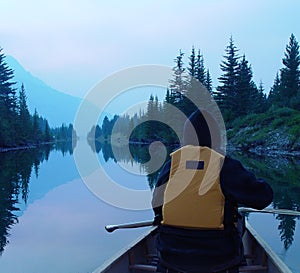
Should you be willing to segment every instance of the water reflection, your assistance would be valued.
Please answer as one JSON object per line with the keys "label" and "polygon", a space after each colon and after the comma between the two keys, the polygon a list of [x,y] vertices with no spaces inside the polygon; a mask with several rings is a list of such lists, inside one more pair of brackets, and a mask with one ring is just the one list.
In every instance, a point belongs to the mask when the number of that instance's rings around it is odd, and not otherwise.
{"label": "water reflection", "polygon": [[0,256],[8,242],[9,231],[18,221],[17,212],[21,209],[17,206],[20,202],[27,203],[29,190],[29,183],[33,172],[37,178],[38,177],[40,164],[45,161],[48,161],[49,155],[51,151],[60,151],[64,155],[73,153],[74,144],[71,142],[59,142],[59,143],[39,146],[39,148],[6,152],[0,153],[0,181],[1,185],[0,190]]}
{"label": "water reflection", "polygon": [[[274,193],[274,199],[272,205],[273,208],[278,209],[287,209],[300,211],[300,159],[296,158],[279,156],[269,157],[255,156],[252,154],[245,154],[234,152],[229,152],[230,156],[239,160],[258,177],[265,179],[272,186]],[[130,149],[131,155],[128,154],[124,146],[114,147],[114,150],[109,143],[101,143],[97,141],[89,143],[94,152],[98,153],[102,152],[105,160],[113,159],[115,162],[117,161],[113,151],[118,153],[117,159],[127,162],[133,159],[139,163],[145,163],[150,159],[149,150],[149,145],[130,145]],[[278,228],[283,245],[286,250],[291,246],[294,240],[296,224],[300,217],[296,216],[276,215],[276,220],[279,220]],[[160,170],[152,173],[145,169],[145,170],[150,188],[153,188]],[[168,147],[168,153],[172,151],[174,147]]]}
{"label": "water reflection", "polygon": [[[121,145],[112,147],[110,143],[106,142],[102,142],[90,140],[88,142],[92,150],[97,153],[101,153],[106,163],[110,158],[115,162],[120,161],[126,163],[134,163],[145,164],[144,167],[143,172],[145,172],[147,176],[148,183],[151,189],[153,188],[156,182],[159,172],[160,168],[154,172],[156,162],[166,162],[167,158],[164,153],[162,153],[160,147],[157,149],[154,148],[152,151],[152,155],[156,160],[150,161],[151,157],[149,153],[149,148],[150,144],[129,144],[129,153],[126,145]],[[167,147],[167,156],[175,148],[173,147]]]}
{"label": "water reflection", "polygon": [[[60,249],[55,258],[61,257],[61,265],[65,264],[64,250],[69,255],[79,244],[78,239],[89,243],[82,245],[82,249],[78,249],[78,254],[86,253],[89,258],[85,263],[75,255],[71,256],[82,266],[81,272],[90,272],[95,268],[105,259],[117,251],[121,241],[124,245],[137,235],[132,232],[130,239],[128,230],[112,234],[105,234],[103,226],[109,224],[148,219],[152,218],[152,211],[128,212],[114,208],[95,198],[84,186],[80,180],[74,182],[76,167],[73,160],[73,148],[71,142],[65,145],[61,144],[56,146],[44,146],[39,149],[0,153],[0,184],[0,252],[4,250],[2,265],[6,262],[10,265],[15,265],[12,257],[16,257],[15,251],[24,252],[28,255],[28,264],[32,263],[32,257],[42,251],[28,242],[35,242],[33,234],[41,234],[45,236],[38,242],[43,249],[44,257],[40,261],[41,265],[46,257],[53,257],[52,251]],[[250,155],[236,154],[230,155],[240,160],[259,177],[265,178],[272,186],[274,190],[274,208],[283,208],[300,210],[300,185],[299,180],[300,174],[299,159],[279,157],[254,157]],[[289,250],[288,257],[298,252],[295,247],[299,246],[299,230],[296,230],[299,223],[298,217],[278,215],[249,214],[251,224],[257,220],[258,226],[254,226],[264,238],[270,238],[272,249]],[[96,142],[92,147],[108,170],[113,172],[117,179],[128,186],[132,180],[119,171],[115,164],[117,160],[132,166],[139,171],[139,167],[150,160],[149,145],[130,145],[130,155],[124,146],[112,147],[107,143]],[[140,172],[147,175],[143,185],[133,186],[138,189],[148,187],[147,182],[152,188],[157,178],[158,171],[151,173],[151,166],[145,166]],[[31,204],[21,218],[22,209],[18,211],[21,202]],[[74,272],[74,267],[67,265],[71,268],[59,272]],[[19,271],[5,271],[8,272],[38,272],[20,269]],[[9,232],[13,233],[11,237],[11,244],[7,245]],[[55,262],[49,264],[49,271]],[[70,231],[67,236],[63,231]],[[61,234],[54,240],[57,233]],[[170,147],[168,152],[174,149]],[[49,247],[52,241],[53,247]],[[18,218],[20,222],[17,226]]]}
{"label": "water reflection", "polygon": [[[276,209],[287,209],[300,211],[300,162],[300,158],[285,157],[281,156],[273,157],[259,157],[248,154],[247,155],[235,153],[232,156],[240,160],[244,165],[255,173],[257,177],[260,177],[266,180],[272,186],[274,193],[274,198],[272,207]],[[291,246],[294,240],[296,224],[300,217],[298,216],[277,215],[276,218],[279,221],[278,228],[283,245],[286,250]]]}
{"label": "water reflection", "polygon": [[[47,153],[39,151],[40,155],[44,154],[44,159],[37,159],[38,179],[35,175],[33,166],[28,189],[27,205],[23,207],[20,196],[15,208],[19,207],[21,211],[13,211],[14,215],[18,217],[18,224],[12,225],[8,231],[12,234],[8,237],[11,242],[6,245],[0,260],[0,272],[26,273],[47,272],[62,272],[66,273],[77,272],[92,272],[106,260],[113,256],[122,248],[126,246],[138,236],[145,232],[145,228],[141,229],[121,230],[112,234],[105,231],[104,226],[108,224],[114,224],[145,220],[154,218],[152,210],[135,211],[114,207],[97,198],[85,185],[79,175],[72,155],[68,153],[63,156],[65,149],[61,151],[51,150],[48,154],[48,160],[45,159]],[[111,157],[106,163],[101,153],[99,159],[103,167],[113,172],[116,176],[116,180],[124,182],[124,186],[137,181],[131,181],[118,171],[118,166]],[[145,184],[137,188],[149,189],[145,175],[141,175],[137,180]],[[133,168],[138,170],[140,164],[133,162]],[[15,193],[15,201],[19,194]],[[14,157],[7,159],[12,162]]]}

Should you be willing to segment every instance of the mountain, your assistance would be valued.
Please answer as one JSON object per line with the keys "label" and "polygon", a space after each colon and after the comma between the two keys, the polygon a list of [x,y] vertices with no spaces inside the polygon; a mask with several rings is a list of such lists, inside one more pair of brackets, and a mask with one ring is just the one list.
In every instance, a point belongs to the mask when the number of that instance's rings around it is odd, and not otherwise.
{"label": "mountain", "polygon": [[77,97],[66,94],[52,88],[23,68],[21,64],[17,60],[11,56],[6,56],[5,60],[7,64],[10,68],[14,70],[14,81],[17,82],[16,87],[18,88],[17,93],[20,88],[23,82],[25,89],[27,97],[27,102],[30,113],[33,114],[35,109],[36,109],[39,115],[48,120],[50,127],[54,127],[61,126],[62,123],[68,124],[73,123],[78,108],[80,104],[82,99]]}

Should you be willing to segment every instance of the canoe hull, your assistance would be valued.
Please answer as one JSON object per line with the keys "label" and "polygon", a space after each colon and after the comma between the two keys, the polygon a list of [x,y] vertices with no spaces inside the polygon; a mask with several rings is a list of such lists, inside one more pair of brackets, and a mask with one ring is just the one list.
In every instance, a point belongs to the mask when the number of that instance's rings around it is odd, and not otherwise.
{"label": "canoe hull", "polygon": [[[156,234],[156,229],[155,227],[148,230],[141,236],[94,271],[93,273],[136,273],[155,272],[155,259],[152,258],[156,255],[156,251],[154,243]],[[240,267],[240,272],[271,273],[293,273],[272,250],[268,245],[247,222],[246,231],[243,237],[244,249],[248,266]]]}
{"label": "canoe hull", "polygon": [[[130,265],[137,264],[148,264],[151,257],[148,255],[151,254],[156,253],[155,244],[154,246],[155,240],[156,227],[151,227],[153,228],[148,229],[144,234],[139,237],[130,244],[123,249],[113,257],[107,261],[92,273],[132,273],[132,270],[130,269]],[[145,272],[144,270],[140,272]]]}

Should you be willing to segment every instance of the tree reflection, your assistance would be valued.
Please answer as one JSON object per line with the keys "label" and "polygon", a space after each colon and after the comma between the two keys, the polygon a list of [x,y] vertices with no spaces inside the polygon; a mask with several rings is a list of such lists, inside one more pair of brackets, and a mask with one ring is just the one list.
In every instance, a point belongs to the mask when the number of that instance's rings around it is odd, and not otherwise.
{"label": "tree reflection", "polygon": [[[265,179],[272,187],[274,192],[273,207],[276,209],[287,209],[300,211],[300,179],[299,181],[300,174],[299,159],[285,157],[281,156],[265,157],[257,157],[250,155],[245,156],[240,154],[233,154],[232,156],[240,160],[249,169],[254,172],[256,176]],[[276,218],[279,222],[278,229],[285,249],[287,250],[293,243],[296,225],[296,222],[299,217],[286,215],[277,215]]]}
{"label": "tree reflection", "polygon": [[[158,161],[163,162],[167,159],[162,157],[165,155],[161,153],[161,149],[157,149],[152,150],[154,155],[155,160],[153,161],[149,160],[151,159],[149,152],[149,144],[129,144],[129,153],[128,151],[128,147],[124,145],[113,146],[107,142],[101,142],[92,139],[88,139],[88,143],[90,146],[93,152],[99,153],[102,152],[103,157],[106,163],[110,159],[116,162],[120,161],[124,163],[138,163],[143,164],[144,170],[147,174],[147,178],[149,186],[152,190],[156,182],[160,169],[153,171],[155,168],[154,164]],[[167,147],[167,154],[169,154],[173,148],[171,147]]]}
{"label": "tree reflection", "polygon": [[0,192],[0,253],[2,253],[5,247],[8,242],[9,229],[13,224],[17,222],[17,218],[13,212],[18,210],[16,206],[18,193],[18,177],[17,173],[13,171],[15,168],[16,162],[13,160],[5,160],[8,158],[5,156],[0,156],[0,162],[1,166],[0,173],[0,179],[1,183]]}
{"label": "tree reflection", "polygon": [[9,231],[14,224],[18,222],[16,214],[18,210],[18,204],[20,198],[25,203],[27,203],[29,191],[29,184],[32,173],[38,178],[39,165],[44,161],[47,161],[52,150],[60,150],[64,156],[67,153],[73,154],[73,147],[71,142],[60,142],[53,145],[43,145],[38,148],[32,149],[13,151],[0,153],[0,167],[1,165],[0,174],[0,256],[8,242]]}
{"label": "tree reflection", "polygon": [[[256,176],[264,179],[272,186],[274,193],[274,197],[272,206],[276,209],[287,209],[300,211],[300,174],[299,159],[283,157],[282,156],[274,157],[258,157],[251,155],[246,155],[235,153],[231,153],[230,156],[239,160],[249,169],[254,172]],[[133,160],[137,163],[144,164],[145,170],[150,188],[153,188],[156,182],[159,170],[152,172],[151,165],[145,163],[150,160],[149,149],[149,144],[133,144],[129,145],[130,151],[129,155],[126,147],[121,145],[112,149],[111,145],[107,142],[102,143],[94,140],[90,140],[89,143],[93,151],[98,153],[102,152],[104,160],[107,161],[111,159],[115,161],[119,160],[127,163]],[[300,217],[295,216],[279,215],[275,218],[279,221],[278,229],[285,249],[288,249],[293,243],[296,225],[296,222]],[[174,147],[168,148],[168,154],[169,154]],[[159,151],[156,156],[159,157]]]}

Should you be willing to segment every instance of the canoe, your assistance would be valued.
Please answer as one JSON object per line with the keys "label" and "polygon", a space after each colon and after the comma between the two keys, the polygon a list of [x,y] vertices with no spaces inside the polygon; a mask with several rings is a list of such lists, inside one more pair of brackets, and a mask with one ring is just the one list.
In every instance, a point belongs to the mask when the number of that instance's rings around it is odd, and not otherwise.
{"label": "canoe", "polygon": [[[109,259],[92,273],[140,273],[155,272],[158,258],[157,257],[154,243],[155,239],[155,227],[152,227],[113,257]],[[241,266],[238,272],[272,273],[293,273],[287,266],[274,252],[266,242],[262,239],[248,222],[246,222],[246,231],[243,237],[243,240],[245,252],[245,256],[247,260],[247,266]]]}

